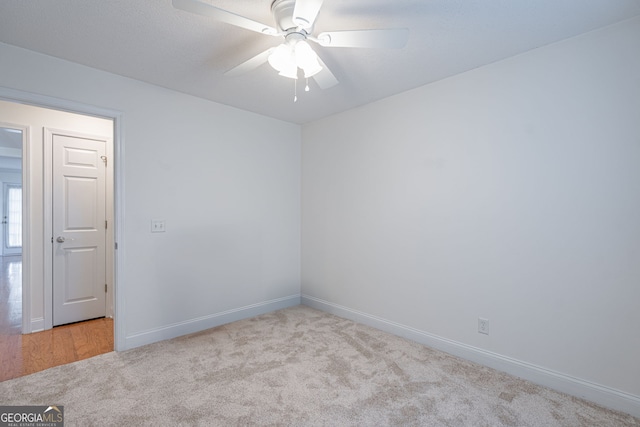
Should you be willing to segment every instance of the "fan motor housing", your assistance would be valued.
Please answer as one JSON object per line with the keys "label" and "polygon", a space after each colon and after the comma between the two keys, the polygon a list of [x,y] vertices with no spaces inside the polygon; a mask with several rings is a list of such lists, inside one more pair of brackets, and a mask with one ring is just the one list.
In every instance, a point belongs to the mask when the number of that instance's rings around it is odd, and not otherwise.
{"label": "fan motor housing", "polygon": [[277,26],[280,30],[285,32],[289,30],[295,29],[298,27],[293,21],[293,14],[295,6],[295,0],[274,0],[271,5],[271,11]]}

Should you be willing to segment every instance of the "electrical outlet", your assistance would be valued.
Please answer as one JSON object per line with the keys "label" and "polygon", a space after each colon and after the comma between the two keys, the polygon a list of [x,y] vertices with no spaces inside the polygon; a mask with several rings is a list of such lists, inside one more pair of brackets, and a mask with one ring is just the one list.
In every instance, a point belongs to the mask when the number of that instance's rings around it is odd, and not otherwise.
{"label": "electrical outlet", "polygon": [[165,221],[163,220],[152,220],[151,223],[151,232],[153,233],[164,232],[166,231],[165,226]]}
{"label": "electrical outlet", "polygon": [[484,318],[478,318],[478,333],[489,335],[489,320]]}

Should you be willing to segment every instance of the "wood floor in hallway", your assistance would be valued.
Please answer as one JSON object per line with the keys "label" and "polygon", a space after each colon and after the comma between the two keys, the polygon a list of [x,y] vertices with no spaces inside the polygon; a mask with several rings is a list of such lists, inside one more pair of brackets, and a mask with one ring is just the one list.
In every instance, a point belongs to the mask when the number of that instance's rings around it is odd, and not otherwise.
{"label": "wood floor in hallway", "polygon": [[25,335],[21,335],[22,291],[22,264],[20,255],[0,257],[0,381],[34,373],[52,367],[84,359],[112,351],[114,347],[113,334],[113,319],[103,318],[61,326],[48,330]]}

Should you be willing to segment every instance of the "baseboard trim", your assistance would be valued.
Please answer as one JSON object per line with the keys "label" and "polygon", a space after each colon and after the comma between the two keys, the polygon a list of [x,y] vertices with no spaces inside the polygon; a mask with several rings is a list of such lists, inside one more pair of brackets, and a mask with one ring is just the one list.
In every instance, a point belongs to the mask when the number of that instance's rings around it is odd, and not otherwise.
{"label": "baseboard trim", "polygon": [[125,341],[125,348],[121,350],[126,350],[164,340],[178,337],[184,335],[197,332],[229,323],[286,308],[299,305],[301,301],[299,294],[281,298],[250,305],[210,315],[184,321],[126,336]]}
{"label": "baseboard trim", "polygon": [[32,318],[31,321],[31,328],[30,333],[38,332],[46,330],[45,329],[45,324],[44,319],[45,318],[42,317],[38,318]]}
{"label": "baseboard trim", "polygon": [[611,409],[621,411],[640,418],[640,397],[535,365],[448,339],[343,306],[303,294],[300,299],[302,304],[394,334],[462,358],[524,379],[543,386],[577,397],[581,398]]}

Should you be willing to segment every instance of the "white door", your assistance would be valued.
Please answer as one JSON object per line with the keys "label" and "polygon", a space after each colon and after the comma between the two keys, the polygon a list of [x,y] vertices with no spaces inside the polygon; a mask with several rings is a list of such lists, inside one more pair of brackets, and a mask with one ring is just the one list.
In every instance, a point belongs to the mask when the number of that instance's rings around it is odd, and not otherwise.
{"label": "white door", "polygon": [[52,136],[53,162],[52,192],[53,228],[53,326],[105,316],[106,310],[106,181],[106,141],[55,132]]}

